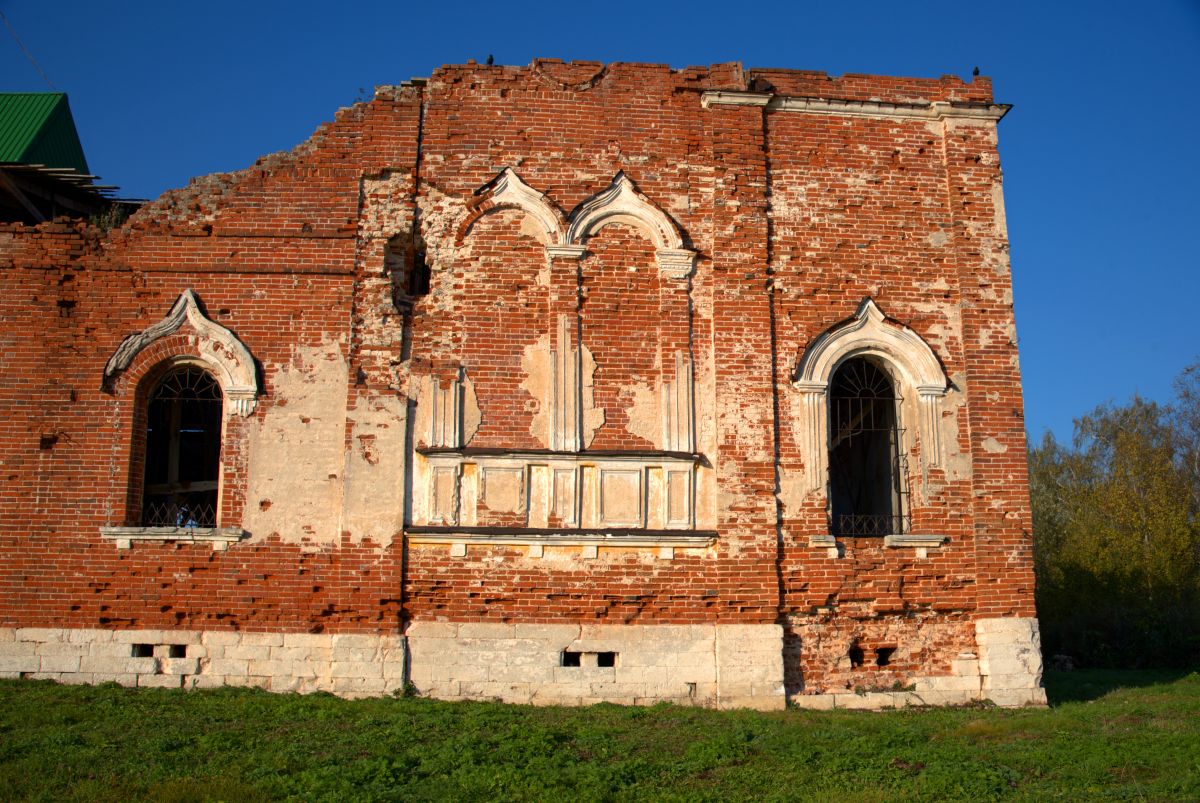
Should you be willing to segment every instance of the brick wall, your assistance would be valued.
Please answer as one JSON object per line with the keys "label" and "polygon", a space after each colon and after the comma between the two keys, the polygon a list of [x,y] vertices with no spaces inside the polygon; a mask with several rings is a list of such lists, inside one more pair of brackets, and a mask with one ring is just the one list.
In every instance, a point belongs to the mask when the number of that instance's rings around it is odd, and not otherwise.
{"label": "brick wall", "polygon": [[[791,695],[816,695],[959,674],[979,649],[976,620],[1034,616],[1022,406],[996,142],[996,108],[987,79],[914,79],[716,66],[675,70],[655,65],[538,62],[526,67],[449,66],[342,111],[307,142],[239,172],[202,178],[149,204],[121,229],[105,234],[74,223],[0,227],[0,335],[8,366],[1,384],[0,627],[400,634],[414,622],[782,626],[783,683]],[[933,404],[902,382],[903,481],[913,532],[943,539],[927,549],[858,537],[829,542],[825,490],[803,479],[813,463],[810,414],[793,383],[802,356],[825,334],[852,323],[867,297],[886,315],[886,326],[932,352],[946,384]],[[259,393],[252,414],[225,416],[220,524],[241,534],[226,550],[178,539],[138,540],[125,550],[100,529],[138,524],[144,395],[165,361],[201,355],[208,340],[190,324],[156,341],[107,381],[104,366],[125,338],[158,323],[189,288],[207,316],[254,355]],[[564,388],[577,395],[582,445],[639,465],[638,504],[613,498],[585,451],[544,490],[526,473],[518,496],[466,489],[473,460],[506,459],[541,465]],[[645,528],[665,486],[655,455],[674,453],[684,430],[696,456],[686,496],[693,540],[579,541],[567,509],[638,508]],[[463,532],[406,542],[405,526],[438,492],[423,469],[435,387],[456,396],[461,461],[451,512]],[[570,224],[624,175],[647,212],[618,209],[568,244]],[[487,201],[490,186],[508,167],[540,198],[556,232],[519,207]],[[430,293],[395,306],[419,253],[431,267]],[[695,261],[688,277],[672,277],[657,267],[666,236]],[[581,390],[558,375],[564,347],[578,351]],[[539,504],[557,534],[527,533]],[[681,388],[694,386],[690,422],[678,422]]]}

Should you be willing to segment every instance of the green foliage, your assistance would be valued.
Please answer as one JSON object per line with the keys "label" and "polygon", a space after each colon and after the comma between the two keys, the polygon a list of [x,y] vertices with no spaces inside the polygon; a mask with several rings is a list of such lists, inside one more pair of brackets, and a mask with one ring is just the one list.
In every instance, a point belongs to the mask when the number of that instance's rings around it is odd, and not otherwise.
{"label": "green foliage", "polygon": [[1123,799],[1200,800],[1200,675],[1122,672],[1078,672],[1046,678],[1051,699],[1066,701],[1049,710],[937,709],[872,712],[840,711],[726,712],[668,706],[645,707],[538,708],[406,698],[345,701],[326,695],[295,696],[236,689],[196,691],[60,686],[48,682],[0,681],[0,796],[4,800],[156,801],[365,800],[810,800],[814,801]]}
{"label": "green foliage", "polygon": [[1034,517],[1038,607],[1046,655],[1064,653],[1089,666],[1195,666],[1200,659],[1200,363],[1179,377],[1176,404],[1165,407],[1136,397],[1125,406],[1102,406],[1076,421],[1072,446],[1062,446],[1049,433],[1030,455],[1031,492]]}

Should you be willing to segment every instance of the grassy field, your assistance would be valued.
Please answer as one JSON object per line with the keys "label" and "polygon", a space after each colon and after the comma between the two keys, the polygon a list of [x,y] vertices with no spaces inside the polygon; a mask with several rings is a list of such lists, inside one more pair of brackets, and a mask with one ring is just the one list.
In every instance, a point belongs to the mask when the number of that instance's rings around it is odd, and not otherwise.
{"label": "grassy field", "polygon": [[1200,800],[1200,673],[1077,672],[1047,676],[1050,710],[944,709],[873,712],[722,712],[667,706],[632,708],[604,705],[582,709],[538,708],[411,699],[344,701],[326,695],[286,696],[236,689],[196,692],[58,686],[49,682],[0,681],[0,800],[252,800],[753,799],[840,801],[931,800]]}

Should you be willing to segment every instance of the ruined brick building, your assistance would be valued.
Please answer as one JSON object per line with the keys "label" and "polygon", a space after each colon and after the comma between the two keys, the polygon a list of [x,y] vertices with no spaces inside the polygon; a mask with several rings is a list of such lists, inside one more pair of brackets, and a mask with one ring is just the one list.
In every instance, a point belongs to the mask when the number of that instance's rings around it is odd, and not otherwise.
{"label": "ruined brick building", "polygon": [[0,226],[0,319],[6,367],[0,387],[4,483],[0,491],[0,672],[7,676],[184,687],[230,684],[375,695],[411,686],[434,697],[570,703],[672,701],[724,706],[875,706],[993,700],[1005,706],[1042,703],[1022,403],[995,126],[1008,108],[994,103],[988,79],[911,79],[767,69],[543,62],[526,67],[451,65],[342,111],[307,142],[237,173],[204,177],[147,205],[123,227],[103,234],[76,222]]}

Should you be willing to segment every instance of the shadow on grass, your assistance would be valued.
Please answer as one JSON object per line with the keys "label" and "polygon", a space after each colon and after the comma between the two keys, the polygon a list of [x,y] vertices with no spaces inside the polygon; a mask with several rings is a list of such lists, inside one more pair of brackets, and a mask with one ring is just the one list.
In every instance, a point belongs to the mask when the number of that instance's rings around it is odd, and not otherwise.
{"label": "shadow on grass", "polygon": [[1174,682],[1190,674],[1191,670],[1182,669],[1172,670],[1123,670],[1092,669],[1067,672],[1057,671],[1046,671],[1044,675],[1044,685],[1050,705],[1095,700],[1113,691],[1124,688],[1138,688]]}

